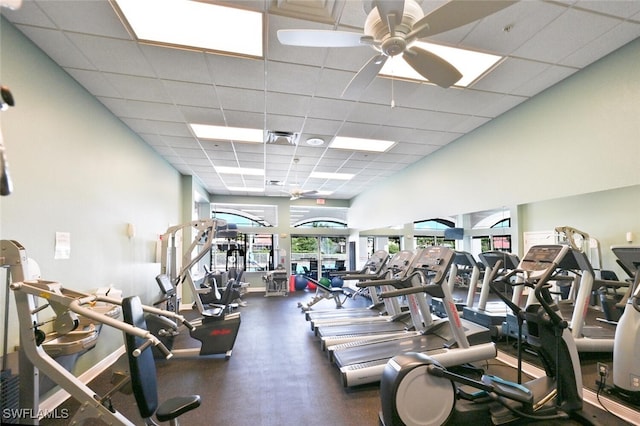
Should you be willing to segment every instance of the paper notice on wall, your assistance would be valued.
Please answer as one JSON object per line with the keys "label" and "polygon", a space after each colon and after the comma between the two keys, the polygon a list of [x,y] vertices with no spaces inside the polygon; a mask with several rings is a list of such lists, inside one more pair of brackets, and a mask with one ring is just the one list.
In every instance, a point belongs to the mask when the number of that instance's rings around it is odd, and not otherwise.
{"label": "paper notice on wall", "polygon": [[54,259],[70,259],[70,233],[66,232],[56,232],[55,237],[55,248]]}

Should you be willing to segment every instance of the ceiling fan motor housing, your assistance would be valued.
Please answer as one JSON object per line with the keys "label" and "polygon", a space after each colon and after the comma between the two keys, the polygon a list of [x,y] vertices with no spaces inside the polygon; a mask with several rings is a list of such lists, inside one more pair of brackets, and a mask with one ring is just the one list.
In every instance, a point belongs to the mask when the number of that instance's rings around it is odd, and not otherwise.
{"label": "ceiling fan motor housing", "polygon": [[424,17],[424,13],[419,5],[413,0],[406,0],[401,24],[395,26],[395,35],[391,35],[386,18],[381,18],[377,8],[373,8],[367,17],[365,24],[364,31],[365,35],[373,37],[375,41],[379,42],[381,51],[386,55],[391,56],[395,56],[403,52],[407,45],[405,37],[412,29],[415,23]]}

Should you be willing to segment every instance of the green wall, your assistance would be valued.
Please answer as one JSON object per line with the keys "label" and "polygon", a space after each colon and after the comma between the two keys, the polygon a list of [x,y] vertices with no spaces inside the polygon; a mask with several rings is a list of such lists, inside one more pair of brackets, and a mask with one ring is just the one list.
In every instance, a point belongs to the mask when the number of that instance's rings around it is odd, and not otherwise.
{"label": "green wall", "polygon": [[[42,279],[60,281],[66,287],[86,292],[111,285],[122,290],[125,295],[138,294],[148,303],[157,297],[158,292],[154,277],[161,271],[155,257],[156,241],[169,224],[181,223],[183,202],[193,197],[182,190],[180,174],[59,67],[3,18],[0,22],[0,82],[10,88],[15,98],[16,106],[0,114],[0,122],[15,190],[11,195],[0,199],[0,238],[16,240],[26,248],[27,255],[40,265]],[[82,357],[78,370],[84,370],[123,344],[121,334],[104,326],[97,348]],[[55,232],[69,232],[71,239],[71,254],[69,259],[54,259]],[[17,344],[17,318],[12,308],[9,341],[10,348]],[[128,238],[126,230],[130,222],[137,232],[133,238]]]}
{"label": "green wall", "polygon": [[602,268],[614,270],[622,280],[627,277],[617,265],[610,249],[612,245],[627,245],[626,233],[631,232],[634,237],[633,244],[640,245],[640,184],[629,187],[591,193],[523,205],[519,209],[520,227],[522,232],[532,232],[553,231],[556,226],[570,226],[579,230],[586,232],[600,243],[602,258]]}
{"label": "green wall", "polygon": [[378,228],[437,217],[442,217],[512,206],[640,184],[640,142],[640,80],[637,73],[640,68],[640,38],[604,58],[436,152],[354,199],[349,211],[349,227],[359,229]]}

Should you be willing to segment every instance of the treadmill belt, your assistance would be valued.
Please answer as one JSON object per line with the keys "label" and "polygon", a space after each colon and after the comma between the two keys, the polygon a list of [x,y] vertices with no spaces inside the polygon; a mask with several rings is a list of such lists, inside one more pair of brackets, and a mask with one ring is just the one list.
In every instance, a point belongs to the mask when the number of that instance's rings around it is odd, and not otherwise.
{"label": "treadmill belt", "polygon": [[413,335],[415,336],[402,338],[374,344],[348,348],[334,352],[335,363],[340,367],[370,361],[389,359],[397,355],[408,352],[427,352],[443,348],[449,342],[439,336],[435,335]]}
{"label": "treadmill belt", "polygon": [[357,324],[318,327],[318,336],[322,337],[361,334],[371,334],[388,332],[393,331],[402,331],[406,329],[406,324],[399,322],[385,322],[381,323]]}

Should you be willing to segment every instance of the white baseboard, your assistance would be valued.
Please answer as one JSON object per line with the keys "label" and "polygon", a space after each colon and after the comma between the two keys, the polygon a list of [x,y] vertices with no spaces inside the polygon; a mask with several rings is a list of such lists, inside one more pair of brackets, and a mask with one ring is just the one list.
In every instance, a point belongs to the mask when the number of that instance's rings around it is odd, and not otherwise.
{"label": "white baseboard", "polygon": [[[88,383],[97,377],[118,360],[121,356],[125,354],[125,348],[123,344],[115,351],[77,377],[82,383],[86,384]],[[44,400],[40,402],[39,409],[40,413],[45,413],[52,412],[70,397],[69,393],[63,389],[60,389]]]}

